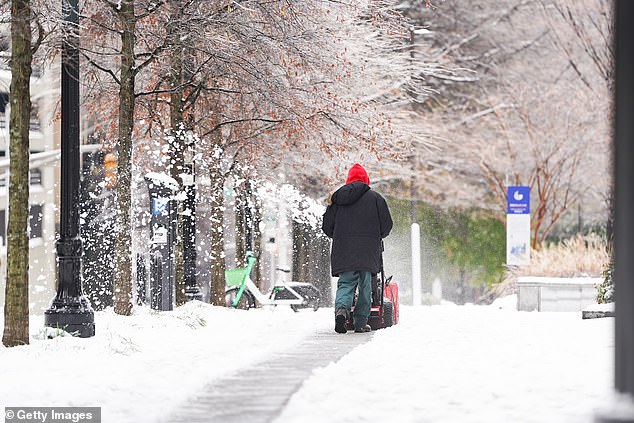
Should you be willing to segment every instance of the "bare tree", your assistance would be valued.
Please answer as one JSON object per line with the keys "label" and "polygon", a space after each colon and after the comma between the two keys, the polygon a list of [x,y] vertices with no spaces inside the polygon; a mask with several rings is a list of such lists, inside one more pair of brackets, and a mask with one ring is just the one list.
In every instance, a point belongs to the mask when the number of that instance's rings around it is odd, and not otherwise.
{"label": "bare tree", "polygon": [[[403,139],[403,133],[425,147],[429,144],[414,125],[401,124],[395,104],[407,97],[423,100],[425,89],[420,72],[430,72],[439,66],[422,66],[422,58],[413,59],[407,49],[407,30],[399,14],[384,0],[366,2],[303,2],[299,3],[246,1],[229,5],[216,1],[184,1],[163,7],[136,1],[134,14],[123,6],[114,10],[112,2],[102,1],[84,19],[95,39],[84,45],[84,55],[93,70],[87,74],[85,83],[101,129],[112,134],[117,127],[119,159],[118,210],[122,213],[130,204],[125,202],[128,183],[124,168],[130,168],[128,148],[135,150],[134,164],[142,169],[159,164],[179,175],[183,139],[176,131],[183,129],[179,122],[196,135],[199,168],[208,174],[211,182],[210,198],[202,199],[213,205],[212,219],[219,228],[211,232],[213,304],[224,304],[224,242],[222,234],[222,190],[226,179],[237,163],[248,164],[264,173],[283,166],[305,185],[339,167],[351,155],[373,157],[395,156],[409,148],[410,139]],[[118,291],[124,301],[128,298],[123,280],[129,279],[127,263],[121,262],[124,271],[116,271]],[[117,244],[126,245],[124,233],[129,233],[120,214]],[[108,110],[120,110],[117,125]],[[117,253],[118,261],[129,256],[129,249]],[[118,96],[104,97],[103,91],[111,92],[119,88]],[[134,134],[134,144],[127,143],[127,134]],[[162,148],[169,137],[168,150]],[[103,75],[112,80],[105,84]],[[335,158],[336,166],[327,163]],[[129,100],[132,92],[136,102]],[[134,78],[126,77],[132,71]]]}
{"label": "bare tree", "polygon": [[[550,205],[536,208],[533,227],[538,229],[537,246],[552,227],[553,223],[564,218],[572,205],[583,203],[587,217],[597,219],[605,209],[602,199],[608,189],[607,167],[608,121],[605,117],[609,96],[598,75],[586,72],[582,79],[577,71],[592,68],[592,54],[582,55],[582,48],[568,48],[574,59],[555,46],[561,40],[567,45],[576,37],[567,25],[552,24],[560,14],[552,6],[546,14],[541,4],[524,0],[509,0],[501,2],[484,1],[475,6],[453,1],[443,1],[433,10],[410,7],[406,14],[429,29],[422,47],[441,50],[441,56],[458,66],[472,70],[471,78],[444,78],[442,74],[427,79],[435,93],[422,105],[426,119],[443,143],[439,143],[440,150],[423,156],[420,169],[426,182],[420,186],[429,201],[449,207],[470,204],[494,209],[501,220],[505,216],[500,187],[514,181],[533,185],[535,198],[546,201],[545,192],[551,192]],[[577,10],[586,12],[573,14],[578,17],[596,13],[598,9],[587,2],[574,2]],[[560,178],[548,177],[549,190],[545,190],[543,171],[546,161],[551,173],[558,171]],[[597,31],[591,30],[592,40],[602,40]],[[595,48],[594,57],[603,57]]]}
{"label": "bare tree", "polygon": [[[597,85],[598,80],[613,93],[614,87],[614,54],[613,45],[614,23],[614,3],[607,0],[592,0],[576,1],[562,0],[552,1],[542,0],[543,13],[554,37],[555,44],[562,50],[574,71],[584,83],[588,89],[598,94]],[[597,74],[601,78],[599,79],[587,75],[592,72]]]}
{"label": "bare tree", "polygon": [[[245,2],[234,8],[223,8],[212,2],[187,2],[183,12],[185,22],[180,38],[187,40],[184,46],[183,111],[192,119],[188,125],[198,136],[197,150],[203,160],[200,164],[209,174],[214,193],[221,193],[225,180],[237,162],[247,163],[262,173],[283,165],[290,174],[309,174],[314,170],[312,177],[320,177],[326,168],[317,164],[334,157],[345,157],[350,150],[376,156],[394,154],[406,144],[393,135],[392,113],[381,109],[381,99],[390,98],[393,102],[404,95],[406,84],[409,92],[423,93],[419,82],[412,83],[412,60],[406,51],[399,53],[404,39],[397,33],[398,15],[376,16],[386,4],[377,1],[364,8],[355,4],[328,4],[308,2],[297,4]],[[212,219],[218,228],[212,232],[213,303],[224,303],[224,251],[222,198],[207,199],[214,206]],[[158,128],[167,126],[161,121],[159,90],[154,89],[147,102],[148,118],[154,120]],[[375,80],[382,93],[378,95],[369,95],[364,85]],[[383,22],[387,28],[374,28],[372,23]],[[178,84],[173,84],[163,91],[177,90]],[[384,66],[391,60],[393,65],[389,73]],[[350,30],[355,30],[355,37],[350,37]],[[354,72],[359,66],[363,72]]]}
{"label": "bare tree", "polygon": [[[183,119],[184,113],[183,55],[184,47],[180,40],[183,33],[182,26],[188,24],[183,19],[183,0],[170,1],[170,21],[167,26],[167,31],[170,69],[168,79],[170,92],[170,124],[171,128],[170,149],[170,159],[168,165],[171,177],[177,181],[180,188],[184,189],[182,175],[185,171],[184,155],[186,146],[185,128]],[[175,276],[174,274],[176,296],[175,301],[177,306],[185,303],[184,261],[183,222],[182,214],[183,210],[183,202],[179,200],[178,205],[176,228],[177,228],[177,238],[174,250]]]}
{"label": "bare tree", "polygon": [[[540,249],[547,236],[561,216],[579,197],[580,193],[577,189],[578,180],[577,175],[579,164],[583,157],[583,150],[578,148],[578,141],[575,137],[579,129],[564,118],[560,119],[554,127],[543,127],[543,120],[536,124],[534,115],[518,105],[514,108],[495,112],[502,133],[506,135],[502,143],[490,142],[481,154],[480,166],[490,188],[500,206],[499,210],[505,211],[507,202],[507,185],[528,185],[531,189],[531,201],[533,210],[531,214],[532,244],[533,249]],[[506,160],[499,160],[499,153],[505,150]],[[515,125],[516,134],[511,134],[510,127]],[[557,114],[557,110],[549,109],[552,117]],[[524,126],[519,126],[517,119]]]}
{"label": "bare tree", "polygon": [[[606,0],[589,0],[581,2],[563,1],[551,1],[541,0],[544,13],[555,37],[555,45],[561,49],[569,61],[570,65],[584,82],[588,90],[594,93],[601,93],[607,87],[609,98],[613,100],[615,87],[614,68],[615,55],[614,46],[614,3]],[[611,178],[613,172],[606,172],[610,189],[605,194],[605,200],[607,208],[606,231],[606,246],[611,258],[604,275],[605,280],[599,290],[599,301],[614,301],[610,294],[614,292],[612,278],[614,265],[613,254],[614,232],[614,182]],[[614,114],[612,102],[609,107],[609,116],[612,121]],[[609,168],[613,168],[614,157],[609,157]],[[613,138],[611,124],[609,128],[609,139]],[[611,156],[614,150],[609,149]],[[599,75],[598,79],[592,76]]]}
{"label": "bare tree", "polygon": [[[164,38],[141,37],[142,43],[138,42],[140,32],[148,25],[152,26],[151,18],[162,5],[162,1],[154,2],[145,2],[137,0],[123,0],[117,3],[107,0],[96,0],[93,4],[83,9],[92,11],[90,15],[85,16],[87,33],[95,35],[101,34],[106,36],[94,41],[92,46],[84,45],[83,55],[94,68],[109,75],[118,87],[118,92],[116,106],[112,109],[117,111],[116,149],[117,155],[116,216],[115,234],[114,281],[115,313],[129,315],[132,308],[132,275],[131,224],[132,140],[134,130],[136,98],[136,79],[155,59],[158,53],[164,49],[166,45]],[[99,84],[95,88],[103,91],[105,85]]]}

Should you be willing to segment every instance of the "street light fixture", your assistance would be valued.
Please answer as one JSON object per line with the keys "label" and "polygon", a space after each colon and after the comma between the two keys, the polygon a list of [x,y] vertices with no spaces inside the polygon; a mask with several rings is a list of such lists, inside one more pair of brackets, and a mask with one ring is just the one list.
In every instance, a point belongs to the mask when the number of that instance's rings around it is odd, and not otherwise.
{"label": "street light fixture", "polygon": [[78,205],[79,195],[80,165],[79,92],[79,31],[78,0],[62,0],[64,39],[62,47],[61,103],[61,183],[60,206],[60,234],[56,244],[58,265],[57,293],[50,307],[45,313],[45,326],[59,328],[82,337],[90,337],[95,335],[94,313],[87,298],[83,295],[81,281],[81,269],[82,241],[79,235],[79,209]]}

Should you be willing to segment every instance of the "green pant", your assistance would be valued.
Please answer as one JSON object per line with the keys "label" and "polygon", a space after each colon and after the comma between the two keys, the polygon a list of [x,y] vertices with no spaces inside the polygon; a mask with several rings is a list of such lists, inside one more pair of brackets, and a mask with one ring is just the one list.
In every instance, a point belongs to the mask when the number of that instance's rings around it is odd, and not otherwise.
{"label": "green pant", "polygon": [[355,291],[358,284],[359,291],[353,315],[355,328],[363,327],[367,323],[371,310],[371,277],[371,273],[367,271],[340,272],[337,288],[335,303],[335,312],[341,308],[345,308],[350,313]]}

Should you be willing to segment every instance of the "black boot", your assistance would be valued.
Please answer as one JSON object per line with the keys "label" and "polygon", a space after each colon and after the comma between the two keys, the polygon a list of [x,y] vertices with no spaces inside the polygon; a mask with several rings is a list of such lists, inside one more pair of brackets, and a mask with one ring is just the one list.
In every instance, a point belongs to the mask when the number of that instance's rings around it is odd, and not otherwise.
{"label": "black boot", "polygon": [[344,308],[340,308],[336,311],[335,320],[335,331],[338,333],[346,333],[347,331],[346,326],[346,322],[348,314],[347,310]]}
{"label": "black boot", "polygon": [[359,333],[363,333],[370,332],[371,330],[371,326],[367,324],[365,325],[360,327],[356,327],[354,331],[354,332]]}

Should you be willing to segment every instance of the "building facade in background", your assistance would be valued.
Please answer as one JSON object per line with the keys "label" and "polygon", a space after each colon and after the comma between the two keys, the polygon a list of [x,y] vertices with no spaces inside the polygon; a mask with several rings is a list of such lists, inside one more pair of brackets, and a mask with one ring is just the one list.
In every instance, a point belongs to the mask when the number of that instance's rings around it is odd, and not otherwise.
{"label": "building facade in background", "polygon": [[[31,85],[31,98],[33,106],[30,125],[30,214],[29,218],[30,254],[29,277],[30,282],[29,299],[31,313],[40,314],[48,307],[50,300],[55,296],[55,231],[58,220],[57,207],[59,171],[59,121],[55,118],[56,106],[59,99],[59,81],[51,77],[52,72],[40,73],[34,70]],[[4,306],[6,267],[6,238],[8,219],[9,141],[10,102],[9,97],[11,74],[9,70],[0,67],[0,306]]]}

